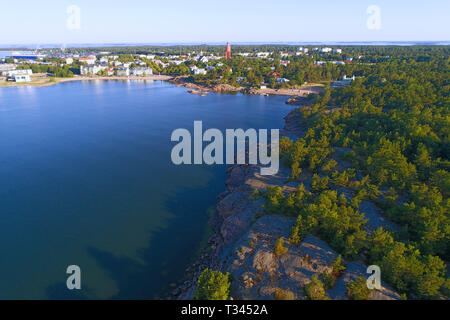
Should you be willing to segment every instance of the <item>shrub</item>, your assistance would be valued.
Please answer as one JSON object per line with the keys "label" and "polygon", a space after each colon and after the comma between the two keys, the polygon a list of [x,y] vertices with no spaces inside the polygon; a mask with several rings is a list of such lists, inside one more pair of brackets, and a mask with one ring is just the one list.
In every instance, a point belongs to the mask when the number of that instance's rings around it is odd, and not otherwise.
{"label": "shrub", "polygon": [[224,274],[219,271],[213,271],[208,268],[203,271],[199,277],[197,282],[198,288],[194,296],[194,300],[227,300],[229,295],[229,289],[230,285],[229,278],[229,273]]}
{"label": "shrub", "polygon": [[370,290],[367,286],[366,280],[362,277],[358,277],[357,279],[346,286],[347,290],[347,296],[352,300],[368,300],[369,298]]}
{"label": "shrub", "polygon": [[329,181],[328,177],[321,178],[316,174],[314,174],[311,181],[311,191],[315,193],[319,193],[327,189],[328,189],[328,181]]}
{"label": "shrub", "polygon": [[324,285],[319,279],[317,275],[318,274],[312,275],[311,282],[305,286],[305,293],[307,297],[311,300],[327,300],[328,298],[326,295]]}
{"label": "shrub", "polygon": [[275,247],[274,252],[275,256],[279,257],[287,253],[288,249],[284,246],[284,242],[283,238],[279,238],[281,239],[278,239],[275,245]]}
{"label": "shrub", "polygon": [[285,290],[278,288],[277,288],[275,292],[274,297],[277,300],[295,300],[295,296],[293,292],[289,290]]}

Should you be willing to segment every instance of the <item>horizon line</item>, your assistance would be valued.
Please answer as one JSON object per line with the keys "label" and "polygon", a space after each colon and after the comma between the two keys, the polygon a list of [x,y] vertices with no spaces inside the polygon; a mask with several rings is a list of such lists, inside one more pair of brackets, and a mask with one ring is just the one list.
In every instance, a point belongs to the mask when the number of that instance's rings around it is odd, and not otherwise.
{"label": "horizon line", "polygon": [[180,46],[209,45],[222,45],[228,43],[238,45],[291,45],[302,44],[306,45],[323,44],[327,44],[331,45],[336,44],[381,44],[385,43],[400,44],[423,44],[448,45],[450,44],[450,40],[386,40],[370,41],[366,40],[364,41],[277,41],[266,41],[268,42],[260,41],[239,41],[235,42],[229,41],[191,42],[118,42],[96,43],[87,42],[67,43],[8,43],[0,44],[0,49],[5,49],[11,46],[19,47],[22,46],[26,47],[29,46],[47,46],[47,49],[58,48],[61,46],[77,48],[77,46],[102,47],[127,46],[133,47],[142,46]]}

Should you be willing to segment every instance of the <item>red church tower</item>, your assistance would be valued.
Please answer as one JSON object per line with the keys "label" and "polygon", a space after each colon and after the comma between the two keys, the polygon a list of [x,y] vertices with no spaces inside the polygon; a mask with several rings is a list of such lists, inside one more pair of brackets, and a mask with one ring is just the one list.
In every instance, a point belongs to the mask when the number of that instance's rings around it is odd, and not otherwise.
{"label": "red church tower", "polygon": [[231,47],[229,43],[227,41],[226,54],[226,60],[230,60],[231,58]]}

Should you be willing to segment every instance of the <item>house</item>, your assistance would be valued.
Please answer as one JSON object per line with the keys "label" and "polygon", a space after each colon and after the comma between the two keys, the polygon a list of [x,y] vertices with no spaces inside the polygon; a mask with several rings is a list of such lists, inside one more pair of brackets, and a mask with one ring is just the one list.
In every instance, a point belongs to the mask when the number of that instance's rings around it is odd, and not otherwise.
{"label": "house", "polygon": [[86,64],[91,65],[95,64],[96,59],[97,59],[95,55],[88,55],[90,56],[86,57],[79,58],[79,62],[84,63],[88,63]]}
{"label": "house", "polygon": [[332,48],[326,47],[322,48],[320,50],[321,53],[328,53],[332,52]]}
{"label": "house", "polygon": [[17,70],[12,70],[3,72],[2,75],[7,77],[8,78],[14,78],[15,76],[22,75],[26,75],[31,76],[33,73],[31,69],[19,69]]}
{"label": "house", "polygon": [[66,60],[66,64],[72,64],[73,62],[74,61],[72,57],[68,57],[64,60]]}
{"label": "house", "polygon": [[260,89],[263,90],[267,89],[267,84],[263,83],[260,85]]}
{"label": "house", "polygon": [[12,71],[16,69],[16,65],[14,64],[0,64],[0,73],[4,76],[5,76],[7,72]]}
{"label": "house", "polygon": [[342,53],[342,49],[338,48],[334,49],[333,48],[333,53],[340,54]]}
{"label": "house", "polygon": [[206,75],[207,71],[206,70],[202,68],[198,68],[197,66],[192,66],[191,68],[190,66],[190,71],[195,75]]}
{"label": "house", "polygon": [[204,56],[201,56],[198,61],[202,63],[208,63],[209,60],[208,57]]}
{"label": "house", "polygon": [[256,56],[259,58],[266,58],[271,54],[268,52],[259,52],[255,54],[257,55]]}
{"label": "house", "polygon": [[205,69],[201,68],[196,68],[198,69],[194,70],[194,75],[206,75],[207,73],[207,71]]}
{"label": "house", "polygon": [[31,78],[29,74],[15,74],[13,75],[6,80],[10,81],[14,81],[18,83],[25,82],[30,82],[31,80]]}
{"label": "house", "polygon": [[276,82],[281,83],[286,83],[290,81],[289,79],[283,78],[278,78],[277,77]]}
{"label": "house", "polygon": [[346,80],[351,81],[355,80],[356,77],[354,75],[350,78],[349,78],[345,75],[344,75],[342,80]]}
{"label": "house", "polygon": [[107,75],[109,76],[113,76],[114,74],[114,70],[115,69],[111,68],[107,70]]}
{"label": "house", "polygon": [[100,63],[103,64],[108,64],[109,59],[107,57],[103,57],[100,59]]}
{"label": "house", "polygon": [[141,76],[152,75],[153,73],[152,68],[137,67],[135,68],[130,69],[130,74],[136,76]]}
{"label": "house", "polygon": [[349,78],[345,75],[344,76],[341,81],[336,81],[331,84],[331,88],[335,88],[347,86],[351,84],[351,82],[355,80],[356,78],[353,74],[353,76]]}
{"label": "house", "polygon": [[120,76],[129,76],[130,74],[130,69],[127,67],[121,67],[123,68],[118,68],[117,71],[117,75]]}

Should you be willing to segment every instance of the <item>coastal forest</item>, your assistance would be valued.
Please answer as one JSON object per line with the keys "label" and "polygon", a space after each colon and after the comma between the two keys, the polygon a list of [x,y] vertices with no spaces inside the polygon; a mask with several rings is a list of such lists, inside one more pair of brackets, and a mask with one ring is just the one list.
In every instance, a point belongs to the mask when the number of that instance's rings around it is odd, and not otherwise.
{"label": "coastal forest", "polygon": [[[290,168],[292,181],[305,181],[304,177],[310,174],[310,189],[301,183],[296,192],[286,194],[279,188],[270,188],[264,193],[266,214],[280,213],[297,218],[289,241],[297,243],[308,234],[313,234],[324,240],[344,257],[350,259],[363,259],[368,265],[378,265],[383,271],[383,279],[407,298],[425,299],[449,296],[450,280],[447,275],[447,264],[450,258],[450,171],[450,122],[449,105],[450,74],[448,49],[444,48],[369,48],[372,56],[366,57],[368,64],[347,66],[358,78],[349,86],[335,89],[327,88],[320,96],[310,97],[310,105],[298,108],[302,118],[298,126],[305,128],[305,134],[294,141],[285,137],[279,143],[284,165]],[[382,210],[383,215],[400,228],[394,230],[377,229],[369,232],[365,226],[367,220],[360,211],[360,203],[368,200]]]}

